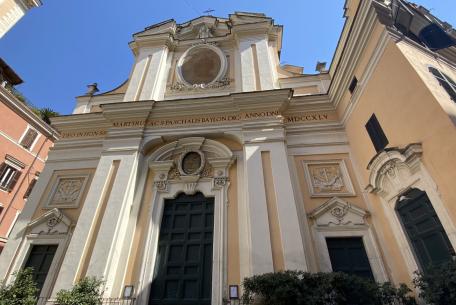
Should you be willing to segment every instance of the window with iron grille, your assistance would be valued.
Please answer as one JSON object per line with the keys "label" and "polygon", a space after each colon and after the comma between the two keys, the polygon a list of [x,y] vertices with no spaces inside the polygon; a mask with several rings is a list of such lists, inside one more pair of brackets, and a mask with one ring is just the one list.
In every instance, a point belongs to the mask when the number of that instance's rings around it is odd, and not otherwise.
{"label": "window with iron grille", "polygon": [[389,143],[377,118],[374,113],[372,115],[368,121],[365,126],[376,151],[378,152],[384,149],[388,144]]}
{"label": "window with iron grille", "polygon": [[0,166],[0,188],[7,191],[11,191],[13,189],[17,182],[21,174],[21,172],[17,169],[3,162]]}
{"label": "window with iron grille", "polygon": [[20,145],[27,149],[30,149],[38,135],[38,132],[35,130],[31,128],[29,128],[26,133],[22,139]]}
{"label": "window with iron grille", "polygon": [[444,73],[433,67],[429,67],[429,71],[432,73],[439,83],[445,90],[453,101],[456,102],[456,84],[449,76]]}

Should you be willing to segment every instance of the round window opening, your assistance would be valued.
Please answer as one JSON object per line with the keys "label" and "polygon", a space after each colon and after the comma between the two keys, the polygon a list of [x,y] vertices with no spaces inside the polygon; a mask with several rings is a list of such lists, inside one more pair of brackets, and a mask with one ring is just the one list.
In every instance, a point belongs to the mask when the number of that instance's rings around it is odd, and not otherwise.
{"label": "round window opening", "polygon": [[189,152],[183,157],[182,162],[182,169],[185,174],[189,175],[194,174],[200,169],[202,162],[202,160],[200,154],[196,152]]}
{"label": "round window opening", "polygon": [[223,65],[222,60],[219,54],[215,51],[210,48],[204,47],[203,48],[199,47],[200,48],[194,48],[189,50],[183,59],[180,66],[180,70],[182,78],[188,83],[192,85],[208,84],[216,80],[220,73]]}

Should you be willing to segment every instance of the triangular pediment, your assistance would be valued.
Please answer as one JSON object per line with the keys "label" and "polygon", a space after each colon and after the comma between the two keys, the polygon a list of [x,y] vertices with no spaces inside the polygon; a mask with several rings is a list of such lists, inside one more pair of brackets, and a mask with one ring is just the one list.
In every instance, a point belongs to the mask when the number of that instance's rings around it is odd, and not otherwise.
{"label": "triangular pediment", "polygon": [[327,201],[309,214],[309,217],[314,220],[317,226],[329,226],[352,225],[366,225],[365,219],[369,214],[368,212],[352,204],[347,202],[342,199],[337,197],[333,197],[333,198]]}
{"label": "triangular pediment", "polygon": [[29,234],[45,235],[66,234],[68,233],[72,223],[70,219],[62,212],[59,209],[55,208],[48,211],[44,214],[38,218],[30,222],[27,227],[29,231]]}

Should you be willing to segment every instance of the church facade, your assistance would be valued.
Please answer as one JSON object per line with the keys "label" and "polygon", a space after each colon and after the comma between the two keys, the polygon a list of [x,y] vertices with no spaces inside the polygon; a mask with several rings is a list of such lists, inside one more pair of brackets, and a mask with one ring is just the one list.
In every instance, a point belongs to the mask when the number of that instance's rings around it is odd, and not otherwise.
{"label": "church facade", "polygon": [[134,34],[130,46],[136,60],[128,81],[111,91],[96,95],[96,85],[91,85],[87,94],[79,97],[73,114],[54,118],[53,125],[62,135],[55,145],[0,258],[0,277],[11,281],[13,271],[30,266],[42,271],[35,276],[43,298],[53,298],[60,289],[67,289],[84,277],[93,275],[106,281],[105,297],[134,297],[139,304],[221,304],[235,294],[244,277],[281,270],[342,271],[372,278],[379,282],[410,283],[416,271],[452,258],[456,244],[455,167],[452,158],[456,153],[456,58],[454,31],[423,8],[404,1],[350,1],[346,2],[344,27],[330,67],[318,64],[316,74],[305,74],[301,67],[279,64],[283,28],[263,14],[237,12],[225,18],[205,16],[180,24],[171,19]]}

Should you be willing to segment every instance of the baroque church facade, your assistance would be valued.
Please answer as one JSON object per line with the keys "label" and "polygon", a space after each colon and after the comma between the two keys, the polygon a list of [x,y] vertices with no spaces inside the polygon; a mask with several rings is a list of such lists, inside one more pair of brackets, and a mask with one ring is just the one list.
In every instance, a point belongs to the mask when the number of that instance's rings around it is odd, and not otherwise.
{"label": "baroque church facade", "polygon": [[105,297],[134,297],[139,304],[221,304],[234,295],[245,277],[279,270],[342,271],[372,278],[379,282],[410,283],[416,270],[424,270],[429,266],[452,258],[456,244],[455,169],[452,158],[456,153],[456,58],[454,30],[422,8],[405,1],[369,1],[349,0],[345,6],[345,24],[330,67],[319,64],[317,74],[305,74],[301,67],[279,64],[283,28],[263,14],[237,12],[225,18],[205,16],[180,24],[171,19],[134,34],[130,43],[135,59],[131,74],[126,82],[111,91],[98,94],[94,83],[87,94],[79,97],[73,114],[54,118],[53,125],[62,135],[55,145],[0,258],[0,277],[10,281],[14,272],[25,267],[33,266],[41,297],[52,299],[60,289],[67,289],[87,275],[105,279]]}

